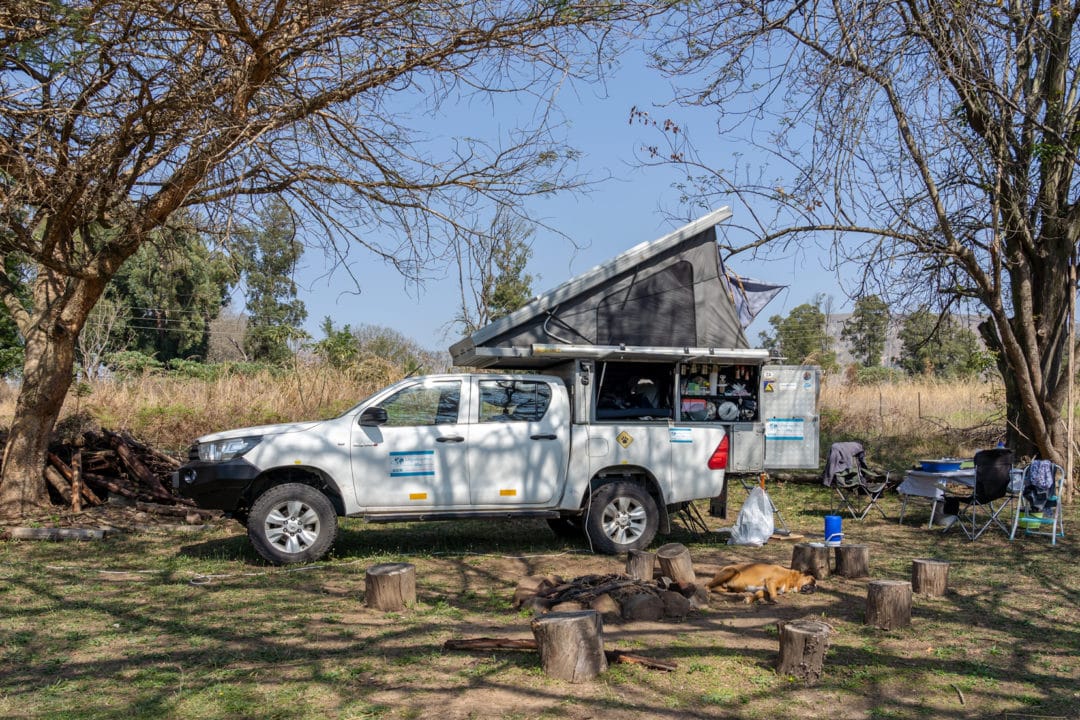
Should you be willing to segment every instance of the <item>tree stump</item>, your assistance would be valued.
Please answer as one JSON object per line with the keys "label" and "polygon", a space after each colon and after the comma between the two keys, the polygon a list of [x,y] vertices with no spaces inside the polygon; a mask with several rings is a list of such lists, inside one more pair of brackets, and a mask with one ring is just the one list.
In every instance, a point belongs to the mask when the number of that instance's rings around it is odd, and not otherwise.
{"label": "tree stump", "polygon": [[654,553],[640,550],[631,550],[627,552],[626,567],[626,573],[631,577],[637,580],[651,581],[654,577],[654,570],[656,557]]}
{"label": "tree stump", "polygon": [[947,579],[949,566],[949,562],[930,559],[913,559],[912,564],[912,577],[911,581],[913,592],[933,596],[943,596],[947,588]]}
{"label": "tree stump", "polygon": [[834,558],[835,574],[848,578],[857,578],[869,576],[869,547],[864,544],[836,545]]}
{"label": "tree stump", "polygon": [[826,652],[829,644],[830,627],[823,622],[808,620],[799,620],[782,624],[780,631],[779,659],[777,667],[778,673],[797,677],[809,685],[816,683],[821,676]]}
{"label": "tree stump", "polygon": [[531,628],[537,643],[543,670],[550,676],[573,683],[585,682],[593,679],[608,668],[603,646],[601,615],[592,609],[578,612],[552,613],[531,620]]}
{"label": "tree stump", "polygon": [[365,604],[369,607],[384,611],[400,611],[416,603],[416,587],[415,566],[408,563],[385,563],[368,567],[365,580]]}
{"label": "tree stump", "polygon": [[829,576],[828,549],[824,544],[800,543],[793,546],[791,569],[811,575],[817,579],[822,579]]}
{"label": "tree stump", "polygon": [[670,543],[662,546],[657,550],[656,556],[659,561],[662,574],[682,586],[693,585],[697,582],[689,551],[685,546],[679,543]]}
{"label": "tree stump", "polygon": [[912,590],[911,583],[906,581],[876,580],[868,582],[865,624],[887,630],[910,626],[911,620]]}

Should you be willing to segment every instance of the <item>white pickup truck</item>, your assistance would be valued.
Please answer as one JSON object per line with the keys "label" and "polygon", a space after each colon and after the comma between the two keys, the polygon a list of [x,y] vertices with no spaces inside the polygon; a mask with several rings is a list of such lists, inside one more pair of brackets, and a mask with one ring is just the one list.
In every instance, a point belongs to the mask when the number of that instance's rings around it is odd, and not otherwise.
{"label": "white pickup truck", "polygon": [[[247,428],[201,436],[173,480],[177,491],[203,507],[220,509],[247,523],[249,537],[258,553],[273,564],[312,561],[326,554],[336,537],[336,516],[354,516],[376,521],[530,517],[546,518],[556,532],[585,532],[595,552],[614,553],[647,546],[673,510],[695,499],[715,496],[722,490],[729,449],[727,428],[715,423],[674,423],[672,365],[653,382],[642,380],[653,392],[624,396],[621,409],[592,408],[591,363],[579,363],[563,374],[448,374],[405,379],[378,392],[338,418],[322,421]],[[660,407],[643,406],[646,394]],[[579,393],[567,391],[576,382]]]}

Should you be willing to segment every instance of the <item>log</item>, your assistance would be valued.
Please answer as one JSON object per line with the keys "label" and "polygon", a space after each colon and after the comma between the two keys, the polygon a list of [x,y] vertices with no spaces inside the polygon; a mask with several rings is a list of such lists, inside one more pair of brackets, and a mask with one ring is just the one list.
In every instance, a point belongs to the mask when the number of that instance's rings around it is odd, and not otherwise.
{"label": "log", "polygon": [[[539,646],[536,639],[482,638],[469,639],[446,640],[443,647],[447,650],[491,650],[506,649],[537,650]],[[677,669],[677,663],[673,661],[660,660],[621,650],[604,650],[605,657],[610,664],[635,664],[652,669],[668,671],[673,671]]]}
{"label": "log", "polygon": [[797,543],[793,548],[791,564],[791,569],[811,575],[817,579],[823,579],[829,575],[828,549],[823,543]]}
{"label": "log", "polygon": [[50,465],[44,466],[44,476],[49,485],[53,487],[59,494],[65,503],[71,504],[72,500],[72,489],[70,485],[60,472]]}
{"label": "log", "polygon": [[84,479],[82,456],[82,450],[78,449],[72,457],[72,465],[70,466],[52,452],[48,453],[47,457],[52,466],[56,468],[72,485],[72,502],[74,510],[75,497],[74,497],[76,485],[80,496],[92,505],[100,505],[103,501],[87,485]]}
{"label": "log", "polygon": [[869,573],[869,547],[864,544],[851,544],[847,545],[843,544],[835,547],[835,554],[834,558],[835,574],[847,578],[854,578],[867,577]]}
{"label": "log", "polygon": [[365,579],[365,604],[369,607],[384,611],[400,611],[416,603],[416,589],[415,566],[409,563],[384,563],[368,567]]}
{"label": "log", "polygon": [[120,435],[108,431],[104,431],[109,442],[128,470],[150,489],[152,494],[171,495],[158,478],[135,454],[131,447]]}
{"label": "log", "polygon": [[913,559],[912,564],[912,592],[933,596],[942,596],[946,593],[949,562],[931,559]]}
{"label": "log", "polygon": [[72,460],[72,476],[70,480],[72,485],[72,513],[81,513],[82,509],[82,494],[83,482],[81,470],[81,448],[74,453]]}
{"label": "log", "polygon": [[50,451],[47,455],[48,462],[53,466],[70,482],[74,476],[74,472],[72,468],[58,456],[51,452]]}
{"label": "log", "polygon": [[649,581],[653,580],[654,574],[656,557],[654,553],[640,550],[631,550],[627,552],[626,567],[626,573],[631,577],[637,580],[644,580]]}
{"label": "log", "polygon": [[165,500],[176,503],[189,504],[193,503],[188,499],[170,495],[162,496],[157,493],[147,489],[134,486],[130,483],[118,478],[112,479],[93,473],[84,473],[83,476],[87,483],[95,487],[136,500]]}
{"label": "log", "polygon": [[797,620],[780,625],[779,658],[777,668],[778,674],[795,676],[809,685],[815,684],[820,679],[823,670],[825,655],[828,648],[830,627],[822,622],[810,620]]}
{"label": "log", "polygon": [[679,543],[670,543],[660,547],[656,554],[663,575],[670,578],[682,586],[691,585],[696,585],[697,581],[689,551],[685,546]]}
{"label": "log", "polygon": [[532,620],[531,627],[538,646],[542,666],[546,674],[568,682],[575,683],[590,681],[606,670],[608,665],[603,646],[602,621],[599,613],[590,609],[578,612],[562,613],[550,613]]}
{"label": "log", "polygon": [[910,626],[911,621],[912,585],[907,581],[883,580],[873,580],[868,583],[865,624],[887,630]]}

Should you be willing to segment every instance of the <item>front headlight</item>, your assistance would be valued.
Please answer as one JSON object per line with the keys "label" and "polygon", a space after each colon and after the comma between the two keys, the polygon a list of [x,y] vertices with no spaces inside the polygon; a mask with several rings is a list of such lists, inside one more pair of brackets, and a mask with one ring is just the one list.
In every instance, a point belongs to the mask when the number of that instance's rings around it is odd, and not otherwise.
{"label": "front headlight", "polygon": [[252,449],[262,440],[262,436],[250,436],[204,443],[200,443],[198,449],[200,461],[219,462],[230,460],[243,455]]}

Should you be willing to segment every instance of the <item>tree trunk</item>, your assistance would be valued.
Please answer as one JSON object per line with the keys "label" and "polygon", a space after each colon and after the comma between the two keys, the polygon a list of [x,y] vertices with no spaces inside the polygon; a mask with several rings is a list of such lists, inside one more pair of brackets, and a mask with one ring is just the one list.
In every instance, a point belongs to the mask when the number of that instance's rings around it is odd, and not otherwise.
{"label": "tree trunk", "polygon": [[949,562],[931,559],[913,559],[912,564],[912,577],[911,584],[914,593],[932,596],[943,596],[947,589],[947,579],[949,567]]}
{"label": "tree trunk", "polygon": [[[1025,357],[1027,367],[1017,367],[1010,362],[997,329],[990,318],[979,324],[978,330],[987,348],[993,352],[1004,384],[1006,413],[1005,445],[1014,451],[1017,458],[1038,457],[1051,460],[1064,467],[1067,439],[1062,418],[1064,382],[1063,364],[1059,361],[1066,340],[1060,338],[1053,348],[1048,342],[1038,349],[1052,362],[1037,363],[1033,372],[1031,358]],[[1042,386],[1034,401],[1026,400],[1022,384]],[[1038,373],[1040,383],[1034,383],[1034,372]]]}
{"label": "tree trunk", "polygon": [[580,612],[548,614],[532,620],[531,626],[540,654],[542,667],[547,675],[572,683],[587,682],[607,670],[608,666],[603,647],[602,621],[598,612],[588,610]]}
{"label": "tree trunk", "polygon": [[869,576],[869,546],[864,544],[838,545],[834,550],[834,573],[842,577],[849,578],[857,578]]}
{"label": "tree trunk", "polygon": [[44,512],[51,506],[43,475],[50,437],[72,380],[77,339],[86,318],[104,287],[104,282],[94,279],[69,279],[66,283],[57,281],[46,272],[34,282],[34,315],[15,318],[25,341],[23,378],[3,458],[3,466],[0,475],[0,518],[12,519],[32,516]]}
{"label": "tree trunk", "polygon": [[693,585],[697,582],[689,550],[683,545],[679,543],[670,543],[662,546],[656,551],[656,556],[659,561],[661,572],[664,576],[669,577],[681,586]]}
{"label": "tree trunk", "polygon": [[826,652],[829,645],[830,627],[823,622],[804,619],[781,624],[779,654],[777,673],[783,675],[792,675],[802,680],[809,686],[815,683],[821,678]]}
{"label": "tree trunk", "polygon": [[647,551],[639,550],[631,550],[627,552],[626,569],[626,573],[631,577],[638,580],[652,581],[654,579],[656,559],[655,554]]}
{"label": "tree trunk", "polygon": [[890,630],[909,626],[911,622],[912,592],[911,583],[906,581],[874,580],[868,583],[867,590],[865,624],[886,630]]}
{"label": "tree trunk", "polygon": [[385,563],[372,566],[367,570],[365,578],[365,603],[367,607],[390,612],[398,612],[416,604],[416,577],[415,566],[409,563]]}
{"label": "tree trunk", "polygon": [[800,571],[810,575],[817,579],[824,579],[829,575],[828,548],[821,543],[798,543],[793,548],[791,564],[791,569]]}

